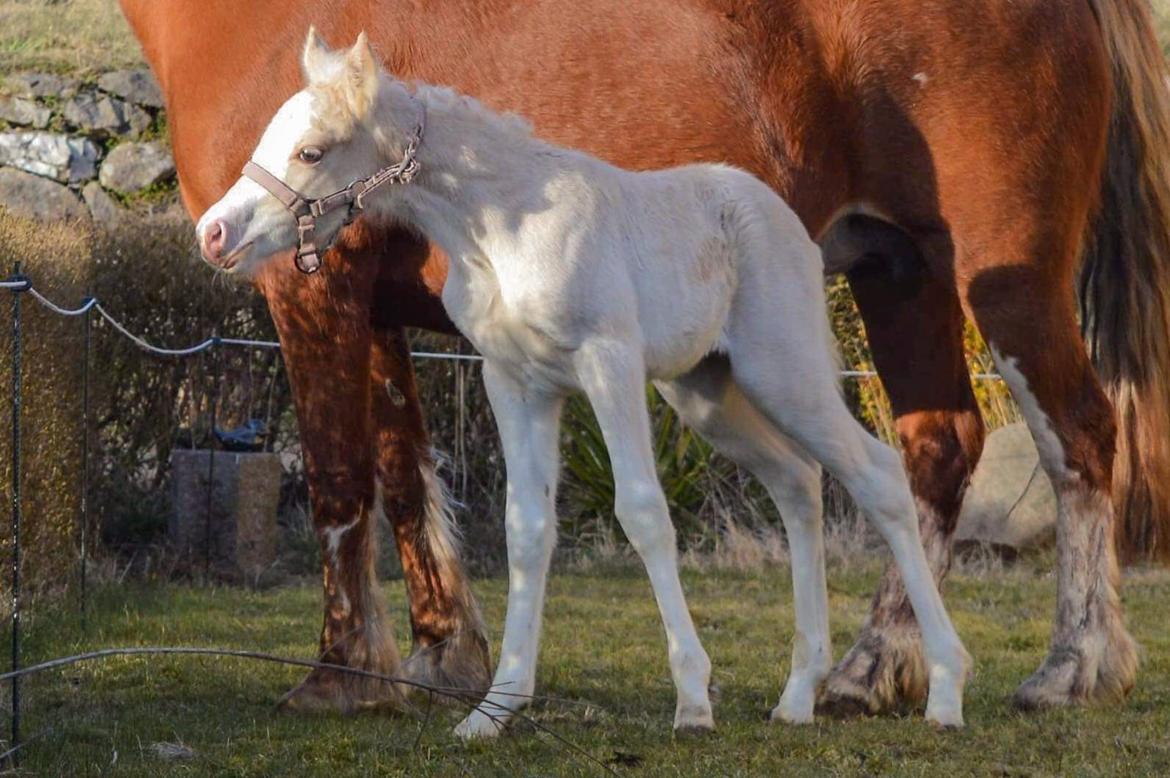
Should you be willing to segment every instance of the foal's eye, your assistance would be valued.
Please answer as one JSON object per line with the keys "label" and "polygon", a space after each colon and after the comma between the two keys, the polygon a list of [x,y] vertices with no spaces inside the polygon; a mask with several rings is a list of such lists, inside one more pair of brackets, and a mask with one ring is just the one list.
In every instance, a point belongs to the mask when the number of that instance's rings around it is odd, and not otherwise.
{"label": "foal's eye", "polygon": [[301,149],[298,153],[298,159],[302,162],[312,165],[320,162],[325,152],[320,147],[309,146]]}

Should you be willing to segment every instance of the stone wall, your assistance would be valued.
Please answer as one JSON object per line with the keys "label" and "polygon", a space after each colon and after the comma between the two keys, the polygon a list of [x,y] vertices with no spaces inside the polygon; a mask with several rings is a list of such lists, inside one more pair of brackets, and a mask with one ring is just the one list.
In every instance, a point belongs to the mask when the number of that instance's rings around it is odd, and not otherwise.
{"label": "stone wall", "polygon": [[68,219],[91,220],[106,227],[114,226],[124,205],[172,189],[176,171],[166,138],[162,95],[149,70],[109,71],[92,81],[41,73],[26,73],[7,76],[0,85],[0,207],[17,215],[47,221]]}

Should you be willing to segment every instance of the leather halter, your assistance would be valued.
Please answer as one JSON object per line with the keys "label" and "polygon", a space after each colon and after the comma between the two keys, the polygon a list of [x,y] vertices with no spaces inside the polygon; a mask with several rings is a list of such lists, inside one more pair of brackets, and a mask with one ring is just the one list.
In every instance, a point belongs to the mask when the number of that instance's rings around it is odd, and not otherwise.
{"label": "leather halter", "polygon": [[364,208],[364,198],[385,184],[406,184],[413,180],[419,171],[419,164],[416,156],[425,128],[426,112],[424,103],[418,101],[419,117],[414,134],[409,138],[401,160],[395,164],[382,168],[367,178],[353,180],[348,186],[331,194],[318,198],[309,198],[292,188],[279,178],[258,164],[249,159],[241,173],[262,187],[279,200],[292,214],[297,221],[298,243],[295,259],[296,267],[305,274],[316,273],[321,267],[319,251],[315,243],[316,220],[342,207],[348,208],[345,224],[351,223]]}

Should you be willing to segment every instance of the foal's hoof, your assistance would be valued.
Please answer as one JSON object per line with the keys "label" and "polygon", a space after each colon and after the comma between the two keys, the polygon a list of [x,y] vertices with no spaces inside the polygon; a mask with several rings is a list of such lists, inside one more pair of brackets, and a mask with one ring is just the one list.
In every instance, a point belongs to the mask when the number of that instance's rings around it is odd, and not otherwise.
{"label": "foal's hoof", "polygon": [[503,730],[505,725],[503,719],[498,716],[494,717],[486,715],[477,709],[467,716],[454,730],[454,734],[459,738],[465,741],[488,739],[497,737]]}
{"label": "foal's hoof", "polygon": [[818,690],[822,685],[827,673],[819,667],[800,670],[789,675],[778,703],[772,710],[769,717],[770,721],[797,725],[813,723]]}
{"label": "foal's hoof", "polygon": [[679,726],[675,726],[673,731],[676,737],[683,738],[693,738],[704,737],[714,732],[716,726],[712,723],[710,724],[691,724]]}
{"label": "foal's hoof", "polygon": [[928,706],[925,716],[926,721],[937,729],[946,731],[962,729],[965,725],[961,708],[958,709],[950,708],[938,710],[932,709]]}
{"label": "foal's hoof", "polygon": [[959,731],[965,728],[965,724],[960,713],[957,719],[949,723],[937,719],[933,719],[928,716],[927,721],[935,729],[941,732]]}
{"label": "foal's hoof", "polygon": [[771,710],[768,716],[768,720],[773,723],[781,723],[795,725],[803,725],[815,723],[813,705],[794,707],[786,706],[783,701]]}
{"label": "foal's hoof", "polygon": [[674,726],[674,733],[679,736],[702,736],[714,731],[715,724],[712,712],[709,706],[705,708],[681,708],[676,711]]}

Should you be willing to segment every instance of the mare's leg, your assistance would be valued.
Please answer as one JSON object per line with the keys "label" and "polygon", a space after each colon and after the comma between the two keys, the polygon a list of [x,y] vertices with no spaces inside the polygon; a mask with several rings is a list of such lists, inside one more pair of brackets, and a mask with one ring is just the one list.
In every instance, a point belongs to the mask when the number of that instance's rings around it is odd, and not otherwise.
{"label": "mare's leg", "polygon": [[407,341],[401,328],[375,332],[373,339],[371,401],[378,474],[383,508],[394,533],[408,595],[415,652],[402,666],[408,678],[429,685],[483,691],[488,685],[491,671],[488,647],[480,612],[461,562],[458,535],[450,513],[443,485],[436,472],[418,397]]}
{"label": "mare's leg", "polygon": [[1091,367],[1079,334],[1068,276],[1045,267],[1040,259],[1021,265],[1018,260],[1043,257],[1057,243],[1042,230],[1023,225],[1000,236],[1000,243],[1013,263],[982,270],[966,288],[966,300],[1028,424],[1057,497],[1058,604],[1049,653],[1040,667],[1018,690],[1014,701],[1024,709],[1094,700],[1120,700],[1133,686],[1136,669],[1135,645],[1123,624],[1117,588],[1119,575],[1115,550],[1111,491],[1115,428],[1114,413]]}
{"label": "mare's leg", "polygon": [[624,531],[646,567],[666,630],[670,667],[678,695],[674,723],[675,730],[702,731],[713,729],[714,721],[708,691],[710,660],[702,647],[686,605],[677,566],[676,538],[664,495],[657,476],[652,448],[649,417],[645,399],[645,370],[640,353],[634,353],[623,343],[582,347],[575,362],[582,386],[593,408],[609,452],[615,481],[615,513]]}
{"label": "mare's leg", "polygon": [[[820,274],[822,265],[816,248],[791,237],[800,225],[790,227],[779,219],[764,222],[759,235],[744,235],[740,283],[728,329],[732,377],[756,407],[825,466],[842,482],[891,547],[916,615],[923,630],[929,681],[927,719],[943,725],[962,725],[962,693],[969,661],[943,606],[922,547],[913,499],[897,453],[865,432],[849,412],[839,392]],[[778,260],[767,257],[774,246],[787,248]],[[783,311],[785,320],[779,323],[770,311]]]}
{"label": "mare's leg", "polygon": [[1050,68],[998,68],[1003,94],[1044,94],[1047,99],[1002,101],[990,96],[984,104],[963,102],[963,110],[988,119],[979,132],[959,141],[948,131],[940,137],[937,176],[941,215],[955,236],[956,254],[950,268],[967,312],[980,329],[1024,415],[1057,498],[1058,603],[1049,654],[1039,669],[1016,693],[1016,703],[1027,708],[1122,698],[1134,684],[1136,649],[1123,624],[1119,599],[1111,494],[1116,425],[1114,412],[1093,372],[1078,328],[1073,279],[1100,189],[1108,132],[1108,72],[1094,52],[1098,35],[1091,16],[1080,9],[1078,26],[1066,28],[1062,46],[1049,49]]}
{"label": "mare's leg", "polygon": [[[330,252],[324,272],[304,277],[287,261],[272,261],[259,280],[277,328],[295,399],[314,524],[322,547],[324,616],[320,639],[320,660],[382,674],[398,674],[399,656],[385,611],[374,568],[377,548],[374,507],[375,475],[370,425],[370,336],[369,313],[375,263],[339,261],[338,252]],[[353,711],[357,708],[398,701],[398,693],[393,684],[329,670],[315,670],[282,701],[292,709]]]}
{"label": "mare's leg", "polygon": [[791,559],[796,622],[790,673],[781,698],[771,718],[802,724],[812,721],[817,690],[828,673],[832,662],[824,557],[820,466],[760,413],[731,380],[729,366],[724,358],[710,357],[684,377],[659,384],[661,393],[687,423],[697,430],[720,451],[754,474],[764,484],[778,509],[787,533]]}
{"label": "mare's leg", "polygon": [[[982,450],[984,430],[965,364],[962,337],[962,311],[954,288],[923,269],[914,270],[912,258],[892,254],[873,256],[848,276],[863,318],[876,365],[891,402],[902,447],[904,463],[918,510],[920,536],[934,577],[940,584],[950,567],[952,541],[964,493]],[[871,611],[855,644],[834,668],[818,702],[818,709],[838,715],[861,713],[872,714],[918,703],[926,697],[927,675],[921,653],[919,629],[896,566],[886,569],[873,600]],[[918,246],[944,251],[946,244],[924,239]]]}
{"label": "mare's leg", "polygon": [[563,397],[526,388],[490,361],[484,363],[484,380],[503,444],[507,474],[507,501],[505,521],[509,574],[508,602],[500,658],[490,692],[475,711],[456,727],[456,735],[467,738],[494,736],[526,702],[524,695],[531,695],[535,685],[535,672],[548,567],[556,538],[555,499],[559,468],[558,433]]}

